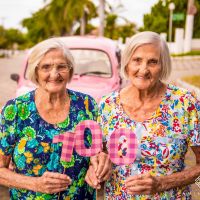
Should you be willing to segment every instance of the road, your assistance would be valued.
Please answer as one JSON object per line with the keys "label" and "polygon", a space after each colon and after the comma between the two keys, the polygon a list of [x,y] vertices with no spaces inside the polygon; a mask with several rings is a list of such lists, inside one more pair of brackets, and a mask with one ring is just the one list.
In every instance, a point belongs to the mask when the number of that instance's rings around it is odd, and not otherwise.
{"label": "road", "polygon": [[[8,59],[9,58],[0,59],[0,107],[6,103],[9,99],[14,97],[15,95],[15,91],[17,86],[15,82],[10,79],[10,75],[13,73],[19,73],[23,64],[24,54],[20,54],[13,57]],[[176,83],[177,79],[183,76],[192,75],[200,75],[200,58],[194,58],[193,56],[193,59],[185,59],[179,58],[173,59],[172,66],[172,73],[170,77],[167,81],[167,82]],[[186,161],[188,167],[194,165],[194,155],[193,155],[190,150],[186,157]],[[200,198],[200,190],[195,184],[192,186],[193,190],[193,200],[199,200]],[[7,189],[0,186],[0,200],[8,200],[8,193]],[[99,200],[101,199],[100,197]]]}
{"label": "road", "polygon": [[14,81],[10,79],[10,75],[13,73],[20,73],[20,72],[23,62],[25,56],[24,54],[20,54],[18,55],[13,57],[8,59],[9,58],[1,58],[0,61],[0,106],[4,105],[9,99],[14,97],[17,85]]}

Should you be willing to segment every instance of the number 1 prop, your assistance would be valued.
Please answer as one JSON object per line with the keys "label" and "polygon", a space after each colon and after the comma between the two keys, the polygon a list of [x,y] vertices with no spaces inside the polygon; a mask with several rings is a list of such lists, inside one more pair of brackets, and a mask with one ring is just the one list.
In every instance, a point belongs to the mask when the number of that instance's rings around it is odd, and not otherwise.
{"label": "number 1 prop", "polygon": [[[72,159],[71,158],[73,151],[74,146],[75,150],[82,156],[88,157],[93,156],[97,154],[102,151],[102,132],[98,123],[94,121],[90,120],[86,120],[81,122],[76,126],[74,134],[73,132],[67,132],[63,134],[57,135],[53,138],[53,143],[63,142],[61,143],[63,143],[61,155],[61,160],[63,160],[68,162]],[[84,143],[84,132],[86,128],[90,128],[92,135],[92,144],[90,148],[87,148]]]}

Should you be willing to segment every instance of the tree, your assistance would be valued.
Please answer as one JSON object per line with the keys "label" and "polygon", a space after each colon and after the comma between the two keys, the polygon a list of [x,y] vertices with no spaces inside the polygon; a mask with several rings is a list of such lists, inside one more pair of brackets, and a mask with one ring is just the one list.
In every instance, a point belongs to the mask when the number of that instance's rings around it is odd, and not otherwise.
{"label": "tree", "polygon": [[25,35],[18,30],[16,29],[11,28],[11,29],[6,30],[5,36],[7,41],[6,42],[6,47],[9,49],[13,49],[14,47],[15,44],[16,46],[16,43],[19,48],[23,48],[23,44],[24,46],[26,42],[26,38]]}
{"label": "tree", "polygon": [[33,44],[52,36],[57,36],[70,35],[76,32],[76,31],[80,26],[80,22],[83,17],[85,11],[87,10],[87,14],[86,29],[88,24],[87,24],[89,20],[97,15],[95,6],[91,0],[82,0],[82,3],[78,0],[51,0],[51,2],[38,11],[33,13],[32,17],[24,19],[21,24],[28,29],[28,37]]}
{"label": "tree", "polygon": [[[113,5],[112,5],[107,2],[106,3],[106,8],[105,15],[106,13],[105,24],[105,36],[115,40],[119,38],[122,38],[124,43],[127,36],[128,37],[132,36],[135,32],[136,25],[120,15],[119,13],[123,11],[124,9],[123,5],[119,2]],[[120,25],[118,24],[118,20],[121,19],[124,23]]]}
{"label": "tree", "polygon": [[[97,17],[97,9],[95,5],[92,0],[82,0],[80,4],[80,0],[52,0],[42,8],[36,12],[29,18],[24,19],[22,22],[23,27],[27,28],[28,32],[27,31],[28,45],[30,47],[44,39],[54,36],[60,36],[84,33],[90,33],[95,27],[91,23],[90,25],[90,20]],[[123,7],[120,3],[113,5],[106,3],[106,8],[105,15],[106,13],[105,28],[105,36],[113,39],[117,39],[122,36],[124,41],[126,37],[131,36],[135,31],[135,24],[132,23],[123,18],[125,23],[122,25],[117,24],[118,19],[122,17],[118,14]]]}
{"label": "tree", "polygon": [[13,49],[16,45],[21,49],[25,48],[26,40],[25,34],[24,34],[18,30],[16,29],[10,28],[12,29],[6,29],[2,26],[0,26],[0,49]]}
{"label": "tree", "polygon": [[194,30],[193,37],[196,38],[200,38],[200,0],[196,0],[195,5],[197,9],[197,12],[195,16],[194,17]]}
{"label": "tree", "polygon": [[[158,3],[153,6],[150,14],[145,14],[143,19],[144,25],[145,26],[139,30],[145,30],[154,31],[158,33],[164,32],[168,33],[169,21],[169,7],[168,9],[169,3],[172,1],[163,0],[159,0]],[[174,13],[183,13],[184,15],[184,20],[182,21],[173,21],[173,32],[174,34],[175,28],[185,28],[185,23],[187,8],[187,0],[173,0],[174,5],[175,3],[175,8]],[[200,37],[200,23],[199,12],[198,13],[195,17],[194,24],[194,37]],[[200,11],[200,0],[196,0],[195,3],[197,10]],[[165,6],[164,4],[165,1]]]}
{"label": "tree", "polygon": [[6,43],[7,41],[5,35],[6,31],[3,26],[0,26],[0,49],[2,49],[6,48]]}

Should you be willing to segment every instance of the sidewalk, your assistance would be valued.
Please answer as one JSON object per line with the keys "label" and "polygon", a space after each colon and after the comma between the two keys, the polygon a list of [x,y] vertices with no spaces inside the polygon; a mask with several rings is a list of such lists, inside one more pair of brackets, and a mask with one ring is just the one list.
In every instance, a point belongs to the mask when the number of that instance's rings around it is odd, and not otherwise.
{"label": "sidewalk", "polygon": [[182,58],[184,57],[176,57],[172,58],[172,70],[171,75],[168,81],[172,83],[176,83],[177,79],[179,79],[184,76],[197,75],[199,74],[200,76],[200,57],[198,56],[194,57],[188,57]]}

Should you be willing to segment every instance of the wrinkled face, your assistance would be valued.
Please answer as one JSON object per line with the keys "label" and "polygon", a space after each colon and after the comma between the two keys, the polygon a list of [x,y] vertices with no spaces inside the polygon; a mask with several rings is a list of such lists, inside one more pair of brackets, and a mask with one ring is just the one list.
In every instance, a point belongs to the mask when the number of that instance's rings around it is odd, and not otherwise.
{"label": "wrinkled face", "polygon": [[159,80],[160,75],[161,71],[160,56],[160,51],[159,47],[153,44],[145,44],[140,46],[134,51],[134,52],[126,68],[126,71],[130,81],[135,87],[141,90],[147,90],[153,87]]}
{"label": "wrinkled face", "polygon": [[62,51],[58,49],[53,49],[46,53],[36,68],[36,76],[39,86],[43,88],[45,90],[50,93],[58,93],[65,90],[66,88],[67,82],[69,81],[70,73],[70,67],[65,58]]}

